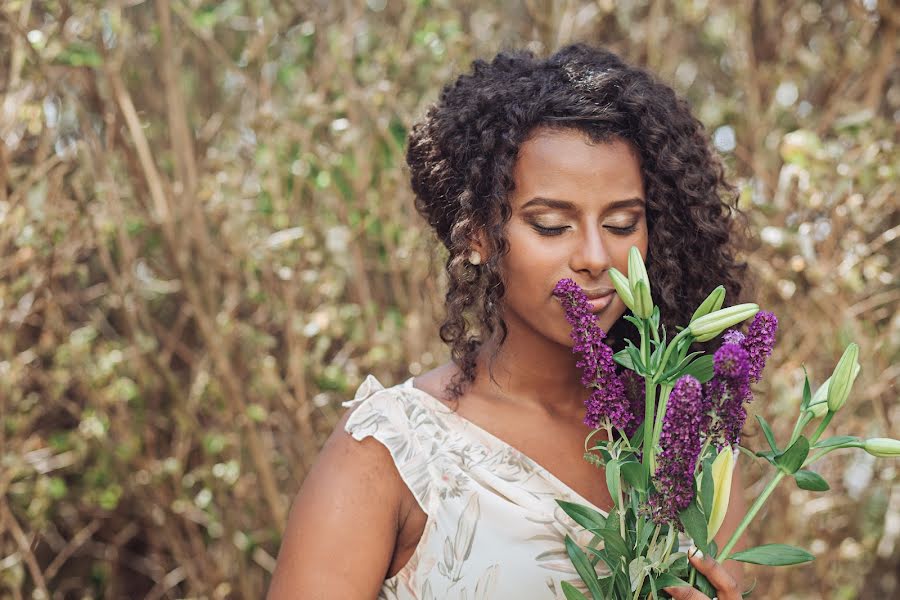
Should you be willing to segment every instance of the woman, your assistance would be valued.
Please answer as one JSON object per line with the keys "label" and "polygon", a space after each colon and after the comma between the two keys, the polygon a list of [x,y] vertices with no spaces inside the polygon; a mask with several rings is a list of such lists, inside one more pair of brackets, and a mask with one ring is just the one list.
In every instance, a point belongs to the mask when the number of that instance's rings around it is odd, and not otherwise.
{"label": "woman", "polygon": [[[558,280],[569,277],[586,290],[609,343],[619,348],[625,335],[636,338],[608,274],[612,266],[626,273],[628,249],[637,245],[646,261],[655,299],[669,331],[688,321],[693,310],[717,284],[725,284],[730,305],[739,301],[745,267],[733,258],[739,241],[732,217],[733,189],[724,182],[720,164],[710,152],[701,124],[670,88],[604,50],[574,44],[543,60],[524,52],[501,53],[491,62],[475,61],[472,71],[444,88],[438,102],[411,131],[407,156],[417,208],[448,250],[447,317],[439,330],[453,360],[429,372],[388,389],[369,376],[324,448],[295,500],[268,598],[514,598],[518,600],[562,598],[560,581],[581,584],[564,551],[566,533],[585,543],[584,534],[556,507],[556,497],[587,503],[604,512],[613,507],[601,473],[582,459],[586,390],[581,384],[564,311],[551,292]],[[739,598],[740,569],[696,556],[690,562],[716,586],[719,600]],[[743,515],[740,475],[735,474],[732,506],[717,539],[721,546]],[[673,598],[706,598],[697,591],[672,588]]]}

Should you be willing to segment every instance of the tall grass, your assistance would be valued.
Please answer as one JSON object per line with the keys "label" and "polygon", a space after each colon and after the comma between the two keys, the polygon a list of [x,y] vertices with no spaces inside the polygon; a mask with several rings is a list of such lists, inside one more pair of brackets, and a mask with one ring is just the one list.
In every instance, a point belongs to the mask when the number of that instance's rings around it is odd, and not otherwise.
{"label": "tall grass", "polygon": [[[834,426],[840,433],[897,435],[900,343],[896,121],[900,112],[900,77],[895,65],[897,17],[885,3],[827,2],[550,2],[345,2],[6,0],[0,7],[0,593],[10,598],[262,597],[291,499],[341,411],[340,406],[368,372],[389,384],[446,360],[435,330],[442,312],[442,252],[414,211],[403,162],[406,131],[447,81],[476,58],[513,44],[543,53],[573,39],[602,43],[658,73],[689,99],[725,157],[760,240],[748,257],[758,278],[758,302],[778,315],[784,328],[754,408],[786,437],[805,369],[820,384],[850,339],[860,343],[862,369],[853,398]],[[836,454],[821,467],[833,490],[822,496],[784,486],[750,534],[754,542],[788,542],[813,548],[817,562],[788,570],[755,569],[759,598],[884,598],[898,592],[900,488],[894,463]],[[747,466],[748,498],[759,492],[763,469]]]}

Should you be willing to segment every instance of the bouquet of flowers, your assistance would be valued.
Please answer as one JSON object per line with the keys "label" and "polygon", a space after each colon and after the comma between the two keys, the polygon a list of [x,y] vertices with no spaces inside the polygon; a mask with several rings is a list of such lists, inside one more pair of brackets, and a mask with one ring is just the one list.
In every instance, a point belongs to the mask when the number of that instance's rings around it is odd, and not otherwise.
{"label": "bouquet of flowers", "polygon": [[[686,553],[679,551],[679,534],[685,533],[706,556],[772,566],[792,565],[814,560],[807,551],[783,544],[768,544],[733,553],[736,542],[783,478],[793,478],[802,490],[828,491],[828,483],[808,466],[830,452],[844,448],[860,448],[877,457],[900,456],[900,441],[884,438],[864,440],[851,436],[820,437],[845,402],[859,370],[857,344],[849,344],[831,376],[814,394],[806,377],[796,423],[789,441],[779,446],[766,419],[757,416],[769,448],[755,452],[740,445],[740,435],[747,415],[745,406],[752,398],[751,384],[758,381],[775,341],[777,318],[752,303],[723,308],[725,288],[718,286],[695,311],[689,323],[668,340],[664,325],[660,332],[660,311],[653,303],[649,281],[639,250],[630,248],[627,276],[611,268],[611,277],[618,294],[634,316],[625,316],[640,332],[639,346],[626,339],[626,348],[615,354],[603,341],[607,334],[597,325],[584,292],[570,278],[559,281],[553,293],[561,301],[570,324],[583,385],[590,389],[585,422],[592,430],[585,440],[585,460],[603,469],[614,508],[606,516],[589,507],[559,500],[558,504],[574,521],[594,534],[594,541],[583,549],[567,536],[565,543],[569,556],[593,600],[668,597],[662,589],[671,586],[693,586],[714,598],[716,591],[707,579],[689,564]],[[760,496],[756,499],[727,543],[720,550],[713,539],[724,519],[728,507],[732,473],[739,452],[770,462],[776,471]],[[688,351],[692,343],[712,340],[724,331],[723,342],[713,355]],[[562,586],[568,600],[587,600],[587,596],[566,581]],[[729,329],[752,317],[747,333]],[[597,432],[606,432],[606,439],[590,444]],[[805,434],[809,424],[818,422],[812,435]]]}

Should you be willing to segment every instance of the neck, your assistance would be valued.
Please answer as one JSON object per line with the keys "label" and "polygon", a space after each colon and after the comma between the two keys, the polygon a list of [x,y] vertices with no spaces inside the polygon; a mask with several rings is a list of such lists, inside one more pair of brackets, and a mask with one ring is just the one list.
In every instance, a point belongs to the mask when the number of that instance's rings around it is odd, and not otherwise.
{"label": "neck", "polygon": [[503,402],[520,404],[522,408],[542,410],[551,416],[583,418],[585,409],[583,404],[589,393],[581,384],[581,372],[575,365],[577,360],[570,347],[557,343],[522,323],[508,322],[508,335],[501,347],[495,337],[484,344],[477,359],[477,373],[471,389],[484,397]]}

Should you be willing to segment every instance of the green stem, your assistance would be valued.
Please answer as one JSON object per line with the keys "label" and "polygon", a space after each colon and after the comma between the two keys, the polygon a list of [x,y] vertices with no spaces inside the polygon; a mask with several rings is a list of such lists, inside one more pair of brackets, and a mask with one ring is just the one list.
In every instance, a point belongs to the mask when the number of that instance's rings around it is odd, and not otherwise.
{"label": "green stem", "polygon": [[[643,450],[643,464],[647,466],[652,474],[654,470],[654,460],[652,448],[652,442],[654,422],[653,420],[655,395],[656,387],[650,378],[645,378],[645,408]],[[643,320],[643,327],[641,333],[641,352],[645,367],[649,366],[650,346],[648,338],[649,334],[649,323]]]}
{"label": "green stem", "polygon": [[786,447],[790,447],[793,444],[805,428],[813,417],[813,413],[806,411],[802,411],[797,420],[789,442]]}
{"label": "green stem", "polygon": [[750,508],[735,531],[731,536],[729,540],[717,557],[718,563],[723,563],[728,557],[734,546],[749,524],[754,518],[780,481],[786,474],[779,470]]}
{"label": "green stem", "polygon": [[705,454],[710,444],[711,439],[708,435],[705,440],[699,455],[695,466],[694,477],[696,477],[700,469]]}
{"label": "green stem", "polygon": [[802,468],[804,468],[809,465],[818,460],[825,455],[836,450],[848,448],[860,448],[864,447],[864,443],[860,441],[861,442],[847,442],[849,443],[824,448],[815,454],[807,458],[804,462]]}
{"label": "green stem", "polygon": [[620,534],[623,540],[626,539],[625,511],[624,502],[621,481],[619,482],[617,494],[618,498],[620,529]]}
{"label": "green stem", "polygon": [[666,366],[668,362],[668,358],[680,339],[690,334],[690,330],[685,328],[674,337],[665,350],[661,361],[659,370],[652,375],[652,383],[657,383],[660,376],[667,370]]}
{"label": "green stem", "polygon": [[830,411],[825,415],[825,416],[813,435],[810,439],[810,446],[816,443],[821,435],[827,427],[832,419],[835,413]]}
{"label": "green stem", "polygon": [[655,447],[661,433],[661,431],[669,397],[674,386],[668,385],[662,385],[660,389],[659,400],[657,407],[653,431],[653,447]]}
{"label": "green stem", "polygon": [[640,576],[637,582],[637,586],[632,600],[640,600],[640,594],[642,586],[643,580],[645,578],[646,572],[644,569],[641,569]]}

